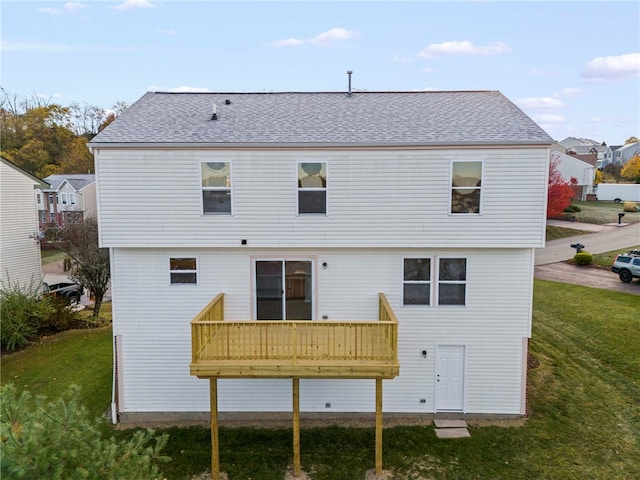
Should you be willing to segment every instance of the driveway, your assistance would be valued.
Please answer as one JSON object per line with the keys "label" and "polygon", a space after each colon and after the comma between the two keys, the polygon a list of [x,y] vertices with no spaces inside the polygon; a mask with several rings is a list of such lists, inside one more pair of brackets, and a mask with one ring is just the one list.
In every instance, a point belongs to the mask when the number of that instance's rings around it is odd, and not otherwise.
{"label": "driveway", "polygon": [[635,279],[630,283],[626,284],[620,281],[617,275],[609,270],[567,264],[565,261],[571,259],[575,254],[575,250],[570,245],[574,243],[582,243],[585,247],[585,251],[592,253],[600,253],[620,249],[621,252],[627,250],[632,246],[640,244],[640,223],[626,224],[596,225],[565,222],[549,221],[548,224],[594,232],[589,234],[564,238],[547,242],[544,249],[536,249],[535,266],[535,278],[611,290],[640,295],[640,280]]}

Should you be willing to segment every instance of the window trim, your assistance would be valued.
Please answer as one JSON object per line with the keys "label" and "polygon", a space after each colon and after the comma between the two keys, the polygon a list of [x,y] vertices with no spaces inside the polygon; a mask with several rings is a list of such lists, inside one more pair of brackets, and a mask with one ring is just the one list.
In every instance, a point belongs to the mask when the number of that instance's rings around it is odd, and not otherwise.
{"label": "window trim", "polygon": [[76,194],[74,193],[69,193],[69,201],[70,205],[76,205]]}
{"label": "window trim", "polygon": [[[312,160],[307,159],[303,160],[297,160],[295,166],[295,178],[296,192],[295,196],[296,200],[296,216],[329,216],[329,162],[325,159],[320,160],[310,159]],[[319,163],[325,165],[325,187],[310,187],[304,188],[299,185],[299,171],[301,163]],[[317,213],[300,213],[300,199],[299,195],[301,190],[308,191],[325,191],[325,209],[324,213],[319,212]]]}
{"label": "window trim", "polygon": [[[483,191],[485,182],[484,179],[485,176],[484,171],[484,160],[480,159],[458,159],[454,160],[451,160],[450,165],[448,192],[448,216],[460,216],[464,215],[471,216],[475,215],[477,216],[483,214]],[[480,187],[468,187],[479,190],[480,195],[478,209],[478,213],[472,212],[452,212],[452,208],[453,204],[452,199],[454,187],[453,186],[453,172],[455,163],[481,163],[480,178],[481,183]]]}
{"label": "window trim", "polygon": [[[192,255],[173,255],[167,257],[168,271],[168,282],[170,287],[177,286],[199,286],[199,265],[200,261],[198,256]],[[171,259],[195,259],[195,270],[171,270]],[[195,282],[172,282],[172,273],[195,273]]]}
{"label": "window trim", "polygon": [[[468,287],[469,283],[468,279],[469,267],[469,257],[465,256],[455,256],[441,256],[437,257],[436,268],[437,279],[434,298],[435,300],[434,305],[439,307],[452,308],[462,308],[468,306]],[[459,280],[440,280],[440,261],[448,259],[461,259],[465,260],[465,278],[463,281]],[[440,285],[443,284],[452,285],[456,284],[465,286],[464,291],[464,304],[441,304],[439,295],[440,291]]]}
{"label": "window trim", "polygon": [[[435,257],[433,255],[423,256],[412,255],[410,256],[403,256],[401,264],[401,293],[400,295],[402,307],[414,308],[427,307],[432,307],[434,304],[433,300],[434,298],[433,294],[434,290],[434,271]],[[406,259],[416,259],[429,260],[430,262],[429,268],[430,280],[426,281],[409,281],[404,278],[405,275],[404,266]],[[406,284],[429,284],[429,303],[423,304],[404,304],[404,289]]]}
{"label": "window trim", "polygon": [[[233,174],[233,162],[227,158],[227,160],[215,161],[218,159],[204,159],[200,158],[198,162],[199,174],[199,188],[201,209],[200,210],[202,216],[234,216],[234,201],[233,187],[234,183]],[[229,187],[207,187],[203,186],[202,163],[225,163],[229,165]],[[230,212],[204,212],[204,198],[203,191],[226,191],[229,190],[230,202]]]}
{"label": "window trim", "polygon": [[60,201],[62,205],[67,205],[67,194],[63,192],[60,195],[61,199]]}

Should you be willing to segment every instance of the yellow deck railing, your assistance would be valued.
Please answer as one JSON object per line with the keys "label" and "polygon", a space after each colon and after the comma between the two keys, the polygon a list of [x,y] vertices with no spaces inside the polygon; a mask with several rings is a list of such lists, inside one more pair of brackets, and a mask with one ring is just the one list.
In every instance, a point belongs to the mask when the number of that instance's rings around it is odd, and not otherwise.
{"label": "yellow deck railing", "polygon": [[[210,365],[219,376],[225,376],[220,366],[225,364],[227,376],[243,376],[242,371],[248,376],[287,376],[296,372],[295,365],[304,365],[305,372],[310,373],[314,366],[331,365],[331,369],[324,372],[326,376],[345,375],[351,370],[354,376],[361,376],[371,368],[371,376],[375,376],[376,367],[384,369],[387,378],[390,371],[397,370],[397,334],[398,322],[384,294],[379,293],[379,321],[224,321],[224,295],[220,294],[191,321],[192,335],[192,373],[205,376],[205,366]],[[235,363],[240,367],[235,373],[231,365]],[[319,369],[316,376],[324,376]]]}

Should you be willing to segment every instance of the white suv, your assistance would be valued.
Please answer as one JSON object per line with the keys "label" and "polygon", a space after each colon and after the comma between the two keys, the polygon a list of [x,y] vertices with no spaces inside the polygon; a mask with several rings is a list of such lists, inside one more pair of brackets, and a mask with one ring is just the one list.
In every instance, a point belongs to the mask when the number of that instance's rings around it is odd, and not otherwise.
{"label": "white suv", "polygon": [[633,250],[626,254],[618,254],[613,263],[612,270],[614,273],[618,273],[621,281],[626,283],[631,282],[633,278],[640,278],[640,250]]}

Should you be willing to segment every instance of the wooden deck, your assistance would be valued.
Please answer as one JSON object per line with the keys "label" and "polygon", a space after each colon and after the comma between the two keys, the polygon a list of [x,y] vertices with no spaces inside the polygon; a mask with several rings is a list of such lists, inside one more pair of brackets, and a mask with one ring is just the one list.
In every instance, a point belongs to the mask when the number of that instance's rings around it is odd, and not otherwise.
{"label": "wooden deck", "polygon": [[397,356],[397,319],[382,292],[379,296],[379,320],[372,321],[224,321],[224,295],[220,294],[192,320],[192,361],[190,367],[191,374],[203,378],[392,378],[399,374],[399,364]]}

